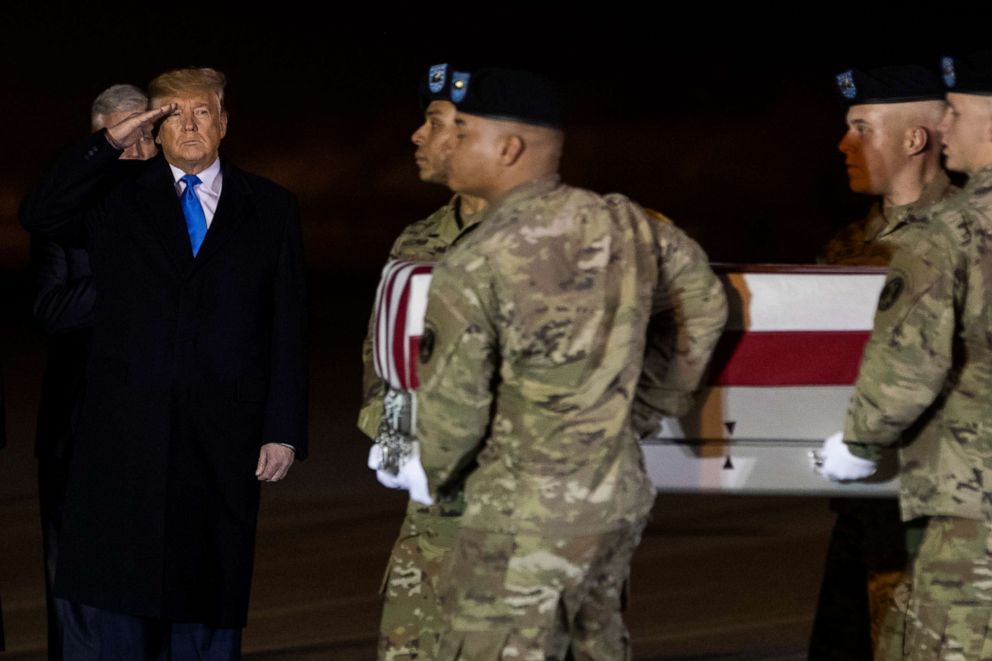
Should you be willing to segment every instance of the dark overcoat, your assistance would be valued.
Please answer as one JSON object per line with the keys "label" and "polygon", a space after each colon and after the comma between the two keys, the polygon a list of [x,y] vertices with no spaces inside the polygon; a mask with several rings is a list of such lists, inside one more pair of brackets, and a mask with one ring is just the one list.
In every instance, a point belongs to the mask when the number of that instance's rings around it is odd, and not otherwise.
{"label": "dark overcoat", "polygon": [[222,159],[223,187],[216,213],[198,255],[194,260],[174,180],[162,155],[144,162],[121,162],[101,131],[64,157],[24,202],[21,221],[25,228],[61,242],[88,248],[97,296],[85,395],[71,467],[55,592],[59,597],[121,613],[203,623],[216,627],[244,627],[252,572],[259,485],[254,474],[261,444],[272,442],[292,444],[301,460],[306,456],[308,380],[305,357],[305,299],[300,226],[295,198],[277,184],[240,170]]}
{"label": "dark overcoat", "polygon": [[31,244],[31,261],[35,287],[35,295],[32,310],[36,322],[48,337],[47,358],[40,396],[35,452],[41,462],[61,462],[71,455],[72,441],[82,408],[86,365],[90,351],[95,293],[88,255],[84,249],[65,247],[41,237],[33,237]]}

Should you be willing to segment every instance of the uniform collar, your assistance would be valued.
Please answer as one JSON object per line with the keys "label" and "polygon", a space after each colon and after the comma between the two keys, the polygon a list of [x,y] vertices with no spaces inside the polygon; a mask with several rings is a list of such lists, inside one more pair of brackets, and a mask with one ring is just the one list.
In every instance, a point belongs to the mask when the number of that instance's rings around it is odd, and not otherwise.
{"label": "uniform collar", "polygon": [[965,186],[965,190],[974,190],[975,188],[992,186],[992,165],[989,165],[971,174]]}
{"label": "uniform collar", "polygon": [[555,174],[535,181],[519,185],[506,193],[492,204],[489,213],[478,214],[488,217],[494,214],[497,210],[513,206],[524,200],[541,195],[552,190],[560,185],[560,176]]}
{"label": "uniform collar", "polygon": [[866,227],[866,242],[874,241],[891,233],[897,229],[909,215],[917,215],[925,211],[948,195],[952,185],[951,181],[945,171],[941,169],[933,179],[925,186],[917,200],[908,204],[890,207],[884,210],[880,202],[872,207]]}

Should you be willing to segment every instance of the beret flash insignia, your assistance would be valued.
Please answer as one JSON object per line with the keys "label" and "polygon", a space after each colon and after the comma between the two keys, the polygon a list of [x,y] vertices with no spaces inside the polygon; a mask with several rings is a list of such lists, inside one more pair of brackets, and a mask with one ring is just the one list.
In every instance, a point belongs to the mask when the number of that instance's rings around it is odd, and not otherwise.
{"label": "beret flash insignia", "polygon": [[839,90],[843,97],[850,99],[854,99],[857,95],[857,89],[853,77],[853,70],[848,70],[837,75],[836,80]]}
{"label": "beret flash insignia", "polygon": [[956,74],[953,57],[946,56],[941,59],[941,69],[945,85],[949,88],[955,87],[956,83]]}
{"label": "beret flash insignia", "polygon": [[464,99],[467,92],[470,78],[470,74],[462,72],[453,72],[451,90],[451,99],[455,104],[459,103]]}
{"label": "beret flash insignia", "polygon": [[447,64],[437,64],[430,67],[428,75],[428,79],[429,89],[431,93],[436,94],[440,92],[444,87],[446,81],[447,71]]}

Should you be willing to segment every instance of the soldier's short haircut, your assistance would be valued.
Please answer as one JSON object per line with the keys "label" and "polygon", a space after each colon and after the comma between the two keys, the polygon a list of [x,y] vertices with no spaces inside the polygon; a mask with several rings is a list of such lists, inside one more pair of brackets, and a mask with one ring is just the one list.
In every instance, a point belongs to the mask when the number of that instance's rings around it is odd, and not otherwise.
{"label": "soldier's short haircut", "polygon": [[120,111],[145,111],[148,106],[148,97],[143,91],[134,85],[126,84],[116,84],[107,88],[96,97],[91,108],[91,124],[93,132],[105,127],[106,115]]}
{"label": "soldier's short haircut", "polygon": [[226,83],[226,77],[222,72],[208,67],[188,67],[169,71],[158,76],[149,83],[149,92],[153,106],[158,106],[161,99],[171,96],[177,96],[185,92],[212,92],[217,95],[222,110],[224,106],[224,91]]}
{"label": "soldier's short haircut", "polygon": [[916,110],[916,117],[918,121],[930,131],[936,131],[944,116],[947,106],[946,102],[942,100],[921,102]]}

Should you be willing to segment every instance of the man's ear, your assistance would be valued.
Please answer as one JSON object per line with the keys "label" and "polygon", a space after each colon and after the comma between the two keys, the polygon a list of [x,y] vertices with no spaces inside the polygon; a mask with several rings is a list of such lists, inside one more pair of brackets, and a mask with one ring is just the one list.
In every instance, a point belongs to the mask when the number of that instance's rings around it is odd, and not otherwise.
{"label": "man's ear", "polygon": [[926,151],[930,144],[930,136],[928,130],[922,126],[915,126],[907,129],[905,135],[905,147],[908,155],[914,155]]}
{"label": "man's ear", "polygon": [[522,136],[515,134],[507,134],[502,139],[502,143],[500,153],[500,163],[504,166],[512,166],[521,158],[526,148],[526,144]]}

